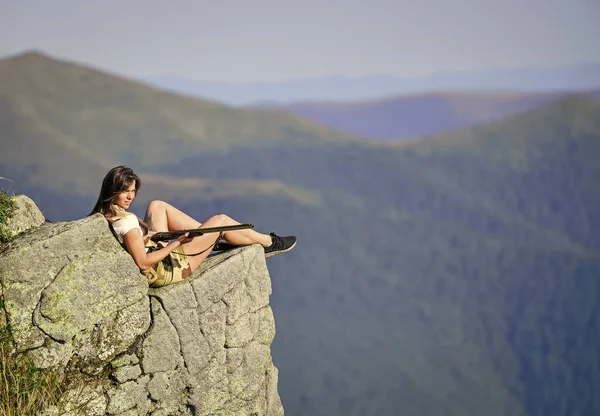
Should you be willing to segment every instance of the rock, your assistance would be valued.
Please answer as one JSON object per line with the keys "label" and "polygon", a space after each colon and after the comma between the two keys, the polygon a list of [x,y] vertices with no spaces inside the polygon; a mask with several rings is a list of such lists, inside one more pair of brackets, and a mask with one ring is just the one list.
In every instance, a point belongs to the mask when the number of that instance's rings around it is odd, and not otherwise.
{"label": "rock", "polygon": [[44,409],[42,416],[75,416],[79,415],[94,416],[101,416],[105,415],[107,400],[103,393],[103,389],[102,384],[92,383],[90,384],[79,384],[74,388],[66,392],[63,396],[63,400],[59,406],[52,406]]}
{"label": "rock", "polygon": [[227,307],[224,302],[220,302],[213,304],[213,306],[200,315],[200,329],[207,339],[210,347],[214,354],[223,349],[226,339],[225,328],[226,330],[226,323]]}
{"label": "rock", "polygon": [[111,365],[113,368],[117,368],[123,366],[131,365],[140,363],[139,362],[139,360],[137,356],[133,354],[123,354],[111,361]]}
{"label": "rock", "polygon": [[30,198],[25,195],[17,195],[12,198],[16,205],[16,209],[14,215],[7,223],[7,228],[12,234],[14,236],[32,228],[38,227],[46,221],[44,216],[35,203]]}
{"label": "rock", "polygon": [[180,348],[178,333],[158,300],[154,298],[151,300],[152,310],[153,324],[143,342],[142,347],[142,366],[145,374],[159,373],[174,370],[179,366],[183,367],[183,360],[181,357],[181,346]]}
{"label": "rock", "polygon": [[272,365],[269,347],[253,341],[244,348],[232,348],[228,350],[227,357],[227,370],[229,374],[230,385],[229,387],[231,395],[247,400],[253,398],[259,389],[266,382],[266,374]]}
{"label": "rock", "polygon": [[257,311],[257,314],[259,323],[259,327],[254,339],[260,343],[266,345],[270,345],[274,339],[275,335],[275,325],[274,316],[272,310],[268,305]]}
{"label": "rock", "polygon": [[270,366],[267,371],[266,384],[266,405],[264,411],[265,415],[284,415],[284,409],[277,389],[278,383],[278,369],[274,366]]}
{"label": "rock", "polygon": [[241,317],[234,323],[226,326],[226,347],[242,347],[252,340],[258,330],[259,326],[258,314],[254,313],[247,313]]}
{"label": "rock", "polygon": [[62,399],[62,408],[48,407],[40,413],[49,416],[54,414],[111,415],[245,415],[281,416],[283,411],[277,390],[277,370],[272,363],[269,347],[275,335],[275,324],[269,301],[271,286],[263,249],[258,245],[240,248],[208,257],[194,274],[184,281],[162,288],[150,289],[131,258],[116,241],[103,217],[97,215],[67,223],[43,224],[15,237],[0,253],[0,280],[7,323],[11,325],[16,348],[29,354],[39,367],[54,369],[66,375],[75,374],[87,381],[69,387]]}
{"label": "rock", "polygon": [[223,296],[223,302],[228,306],[227,323],[230,324],[234,323],[240,316],[248,312],[252,301],[247,289],[245,282],[241,282],[230,291]]}
{"label": "rock", "polygon": [[206,366],[212,355],[210,347],[206,338],[202,332],[200,326],[200,321],[198,307],[192,286],[187,281],[182,284],[164,287],[160,294],[155,296],[159,298],[165,312],[176,331],[179,341],[181,357],[184,359],[186,368],[190,376],[194,377]]}
{"label": "rock", "polygon": [[141,369],[139,365],[135,365],[131,366],[126,366],[120,367],[112,373],[115,380],[119,383],[124,383],[124,382],[137,379],[142,373]]}
{"label": "rock", "polygon": [[147,394],[146,386],[150,378],[146,376],[142,378],[139,382],[133,381],[129,381],[116,387],[116,388],[108,391],[108,405],[106,409],[107,414],[114,415],[120,414],[137,406],[144,405],[147,400],[148,392]]}
{"label": "rock", "polygon": [[[275,333],[273,314],[268,304],[270,281],[262,248],[256,245],[211,257],[186,281],[162,288],[149,290],[152,301],[153,325],[142,348],[157,357],[157,352],[149,352],[161,346],[175,353],[178,339],[181,347],[179,357],[180,363],[173,371],[174,359],[166,359],[170,364],[152,373],[152,379],[148,386],[152,400],[157,401],[159,408],[174,412],[173,402],[176,397],[185,396],[193,415],[254,415],[275,416],[284,415],[277,389],[277,369],[273,366],[270,351],[270,345]],[[195,343],[195,349],[202,357],[194,356],[184,348],[186,343]],[[145,356],[142,360],[144,373],[151,372],[146,369]]]}
{"label": "rock", "polygon": [[[129,254],[124,251],[109,230],[106,220],[100,214],[73,222],[46,224],[16,237],[6,245],[0,259],[0,279],[2,283],[6,314],[11,327],[14,340],[19,351],[24,351],[42,347],[45,342],[73,343],[90,349],[90,355],[98,352],[107,355],[104,361],[124,350],[131,339],[145,332],[149,323],[148,286]],[[138,328],[132,328],[130,319],[116,319],[129,312],[128,308],[135,308]],[[119,335],[126,339],[116,340],[111,339]],[[107,342],[121,344],[106,347]],[[102,325],[113,327],[110,331]],[[137,313],[143,310],[145,317]],[[107,321],[118,323],[116,327]],[[95,345],[86,345],[87,340]]]}
{"label": "rock", "polygon": [[147,389],[151,398],[164,406],[170,404],[177,404],[176,400],[181,392],[185,389],[188,383],[181,371],[172,370],[167,372],[159,372],[153,373],[152,378],[147,385]]}

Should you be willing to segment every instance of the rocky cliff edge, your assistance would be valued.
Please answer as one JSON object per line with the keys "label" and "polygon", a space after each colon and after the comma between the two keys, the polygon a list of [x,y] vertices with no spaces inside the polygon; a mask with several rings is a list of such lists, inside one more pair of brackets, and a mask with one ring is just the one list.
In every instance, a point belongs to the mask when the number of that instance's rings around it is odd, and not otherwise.
{"label": "rocky cliff edge", "polygon": [[193,275],[183,282],[157,289],[150,289],[131,258],[115,240],[104,217],[97,215],[70,222],[44,223],[44,217],[29,198],[17,195],[18,212],[13,222],[17,234],[11,242],[0,247],[0,287],[5,306],[0,312],[0,324],[10,324],[16,350],[31,356],[39,368],[52,368],[68,380],[79,380],[70,384],[60,407],[45,409],[45,414],[118,415],[255,415],[276,416],[284,414],[277,388],[277,370],[272,363],[270,346],[275,334],[274,318],[269,303],[271,284],[262,247],[254,245],[210,256]]}

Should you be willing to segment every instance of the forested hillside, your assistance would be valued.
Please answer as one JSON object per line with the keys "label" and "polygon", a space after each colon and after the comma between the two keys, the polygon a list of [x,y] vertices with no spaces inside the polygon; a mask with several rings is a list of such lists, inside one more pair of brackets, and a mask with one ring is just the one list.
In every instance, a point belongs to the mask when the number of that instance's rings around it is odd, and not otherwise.
{"label": "forested hillside", "polygon": [[[223,158],[210,155],[181,164],[199,164],[216,177],[280,178],[297,186],[323,190],[323,205],[308,210],[260,200],[248,207],[246,201],[215,202],[203,210],[233,209],[240,216],[259,212],[268,224],[274,217],[283,229],[297,232],[306,246],[275,264],[273,274],[290,276],[275,286],[275,307],[283,340],[274,347],[283,372],[295,374],[291,383],[281,385],[284,399],[294,397],[298,405],[288,409],[294,414],[491,414],[551,414],[586,414],[600,406],[594,394],[600,382],[598,301],[600,295],[599,200],[597,158],[600,154],[600,104],[586,99],[570,99],[494,125],[462,131],[398,147],[346,145],[316,150],[304,146],[228,152]],[[273,160],[285,161],[285,169],[275,164]],[[296,328],[292,335],[285,328]]]}

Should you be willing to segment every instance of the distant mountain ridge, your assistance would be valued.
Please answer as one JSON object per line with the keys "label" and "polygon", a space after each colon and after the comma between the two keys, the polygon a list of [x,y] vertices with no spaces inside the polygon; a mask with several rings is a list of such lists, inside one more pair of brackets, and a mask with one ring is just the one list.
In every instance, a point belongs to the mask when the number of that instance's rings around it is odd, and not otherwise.
{"label": "distant mountain ridge", "polygon": [[526,112],[569,96],[584,96],[600,100],[600,88],[591,90],[569,91],[529,92],[483,90],[479,91],[444,91],[401,96],[347,103],[331,102],[302,102],[285,105],[264,105],[256,107],[277,109],[300,116],[341,131],[377,139],[405,139],[431,135],[501,120],[509,116]]}
{"label": "distant mountain ridge", "polygon": [[552,68],[498,69],[475,72],[441,73],[415,78],[405,78],[386,75],[377,75],[361,77],[332,76],[301,79],[277,82],[257,82],[239,83],[219,81],[204,81],[187,79],[174,75],[166,75],[151,77],[144,80],[150,84],[183,94],[212,99],[233,105],[252,105],[263,104],[274,105],[287,104],[300,101],[335,101],[339,102],[378,99],[392,96],[448,90],[495,90],[532,91],[575,90],[600,88],[600,62],[591,62],[584,64]]}

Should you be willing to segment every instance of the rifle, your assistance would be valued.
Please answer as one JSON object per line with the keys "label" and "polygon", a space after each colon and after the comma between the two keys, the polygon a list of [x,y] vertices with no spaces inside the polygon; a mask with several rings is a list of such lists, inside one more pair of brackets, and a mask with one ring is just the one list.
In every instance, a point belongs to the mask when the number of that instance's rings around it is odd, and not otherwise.
{"label": "rifle", "polygon": [[177,230],[165,232],[159,232],[155,234],[150,239],[155,242],[162,241],[167,241],[176,239],[185,233],[189,233],[188,238],[192,238],[203,235],[209,233],[219,232],[224,232],[243,229],[254,228],[254,224],[239,224],[230,226],[212,227],[191,229]]}

